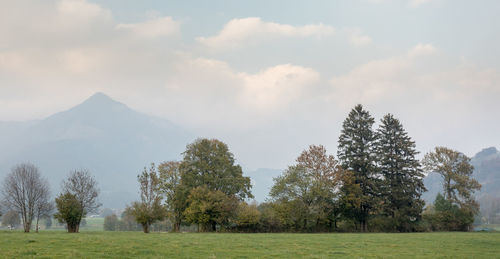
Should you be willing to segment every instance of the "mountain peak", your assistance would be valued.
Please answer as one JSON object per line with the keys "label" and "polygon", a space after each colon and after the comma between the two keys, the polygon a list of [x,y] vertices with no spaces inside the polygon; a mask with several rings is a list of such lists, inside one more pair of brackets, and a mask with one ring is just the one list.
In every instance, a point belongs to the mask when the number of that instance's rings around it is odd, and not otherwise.
{"label": "mountain peak", "polygon": [[487,157],[491,155],[495,155],[495,154],[499,153],[497,149],[494,147],[489,147],[484,149],[475,155],[475,158],[483,158]]}
{"label": "mountain peak", "polygon": [[101,92],[97,92],[88,98],[83,102],[79,105],[74,108],[89,108],[93,110],[107,110],[111,108],[112,109],[122,109],[127,107],[126,105],[117,101],[116,101],[107,95]]}
{"label": "mountain peak", "polygon": [[84,101],[83,103],[104,104],[107,103],[117,103],[116,101],[111,98],[107,95],[101,92],[97,92],[91,96]]}

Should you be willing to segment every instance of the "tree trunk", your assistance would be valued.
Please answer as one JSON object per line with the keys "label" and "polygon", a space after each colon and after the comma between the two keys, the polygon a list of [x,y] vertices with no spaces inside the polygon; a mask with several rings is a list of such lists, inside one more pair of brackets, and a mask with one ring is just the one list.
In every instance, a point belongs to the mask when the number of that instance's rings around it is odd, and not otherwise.
{"label": "tree trunk", "polygon": [[149,224],[148,225],[147,223],[142,225],[143,227],[144,234],[145,233],[149,233]]}
{"label": "tree trunk", "polygon": [[67,224],[68,233],[78,233],[78,224],[74,225]]}
{"label": "tree trunk", "polygon": [[31,222],[26,221],[24,225],[24,231],[25,233],[29,233],[31,228]]}
{"label": "tree trunk", "polygon": [[213,232],[216,232],[216,223],[214,222],[212,222],[212,224],[211,228]]}
{"label": "tree trunk", "polygon": [[180,230],[180,222],[176,222],[173,226],[173,232],[179,232]]}

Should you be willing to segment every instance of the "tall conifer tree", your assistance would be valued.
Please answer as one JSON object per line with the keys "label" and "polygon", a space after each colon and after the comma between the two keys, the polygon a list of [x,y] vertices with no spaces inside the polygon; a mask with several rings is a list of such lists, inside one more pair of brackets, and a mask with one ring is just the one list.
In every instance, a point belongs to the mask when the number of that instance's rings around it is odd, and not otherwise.
{"label": "tall conifer tree", "polygon": [[383,177],[382,191],[383,201],[383,213],[393,219],[392,225],[396,230],[404,232],[413,230],[416,221],[420,218],[424,203],[421,197],[422,193],[426,190],[423,183],[423,175],[420,163],[415,157],[418,153],[415,144],[407,134],[399,120],[395,118],[392,114],[387,114],[382,120],[377,132],[378,137],[376,148],[378,166]]}
{"label": "tall conifer tree", "polygon": [[[354,213],[355,219],[359,224],[362,231],[367,231],[367,222],[370,212],[376,204],[375,200],[379,193],[378,188],[377,167],[376,169],[374,146],[376,139],[376,135],[372,128],[374,123],[373,117],[359,104],[351,111],[346,119],[343,123],[343,128],[339,137],[338,158],[343,168],[352,172],[354,180],[354,184],[359,185],[361,194],[359,198],[359,208],[354,208]],[[343,194],[347,196],[350,194]]]}

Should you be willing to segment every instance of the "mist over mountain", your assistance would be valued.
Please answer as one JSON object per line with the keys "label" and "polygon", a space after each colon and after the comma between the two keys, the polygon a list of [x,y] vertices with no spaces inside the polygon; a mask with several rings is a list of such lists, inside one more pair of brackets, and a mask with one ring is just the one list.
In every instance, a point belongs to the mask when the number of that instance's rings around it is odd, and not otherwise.
{"label": "mist over mountain", "polygon": [[[165,119],[151,116],[137,112],[101,93],[97,93],[82,103],[66,111],[57,113],[42,120],[22,122],[0,122],[0,179],[3,179],[13,166],[22,162],[30,162],[39,167],[44,177],[48,177],[54,197],[60,190],[61,181],[74,169],[88,169],[97,179],[101,192],[101,201],[104,207],[121,208],[138,198],[138,187],[136,178],[143,168],[153,162],[157,163],[169,160],[180,160],[185,147],[195,139],[195,135]],[[474,166],[474,176],[482,185],[482,190],[476,195],[480,199],[485,196],[500,197],[500,153],[496,148],[492,147],[483,150],[475,155],[471,161]],[[283,170],[262,168],[254,171],[245,171],[245,175],[250,177],[253,185],[252,192],[259,203],[265,201],[273,184],[273,179],[281,174]],[[424,183],[428,190],[423,196],[427,204],[432,203],[437,193],[442,190],[442,179],[438,174],[432,173],[424,178]]]}
{"label": "mist over mountain", "polygon": [[71,170],[83,168],[88,169],[97,179],[101,192],[101,201],[105,207],[123,207],[138,197],[138,188],[136,177],[144,167],[153,162],[157,162],[180,159],[186,145],[195,139],[191,133],[167,120],[142,114],[133,110],[101,93],[97,93],[82,103],[66,111],[58,113],[40,121],[18,122],[0,122],[0,176],[2,180],[14,165],[21,162],[31,162],[40,168],[42,174],[49,179],[53,195],[59,192],[61,182]]}

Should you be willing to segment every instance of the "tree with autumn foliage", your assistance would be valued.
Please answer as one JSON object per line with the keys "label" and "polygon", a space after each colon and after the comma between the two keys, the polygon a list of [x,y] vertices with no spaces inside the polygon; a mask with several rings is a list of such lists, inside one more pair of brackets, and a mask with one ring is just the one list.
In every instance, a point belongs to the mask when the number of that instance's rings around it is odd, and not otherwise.
{"label": "tree with autumn foliage", "polygon": [[270,195],[274,202],[274,206],[281,218],[283,223],[297,231],[331,231],[334,227],[339,214],[339,207],[337,201],[339,182],[341,169],[337,162],[332,155],[328,155],[325,148],[322,146],[311,145],[308,150],[304,150],[297,159],[296,165],[291,166],[285,171],[283,175],[276,178],[275,183],[271,190]]}

